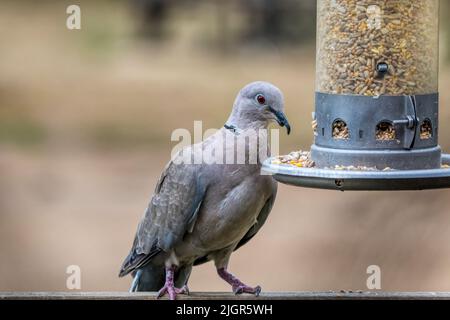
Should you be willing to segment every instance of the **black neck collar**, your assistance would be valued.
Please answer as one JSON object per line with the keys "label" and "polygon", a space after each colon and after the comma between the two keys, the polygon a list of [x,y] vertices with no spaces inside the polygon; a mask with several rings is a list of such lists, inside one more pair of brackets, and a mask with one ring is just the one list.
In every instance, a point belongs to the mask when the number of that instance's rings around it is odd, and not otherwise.
{"label": "black neck collar", "polygon": [[235,125],[230,125],[226,124],[225,123],[224,128],[236,134],[237,132],[238,134],[238,131],[237,127],[233,126]]}

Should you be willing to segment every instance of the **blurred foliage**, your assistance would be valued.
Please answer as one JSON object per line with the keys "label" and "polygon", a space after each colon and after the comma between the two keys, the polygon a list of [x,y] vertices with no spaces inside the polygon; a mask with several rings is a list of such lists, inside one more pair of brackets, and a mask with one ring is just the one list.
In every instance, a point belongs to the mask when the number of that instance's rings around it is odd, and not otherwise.
{"label": "blurred foliage", "polygon": [[153,146],[162,144],[166,145],[167,137],[162,133],[156,132],[143,125],[138,125],[135,123],[124,124],[119,122],[110,122],[108,123],[105,122],[101,123],[97,123],[93,126],[85,128],[84,133],[84,137],[93,147],[103,149],[121,149],[122,151],[125,149],[132,149],[137,147],[141,148],[147,146]]}
{"label": "blurred foliage", "polygon": [[[29,148],[38,146],[47,141],[48,135],[46,125],[33,115],[27,107],[27,103],[22,99],[23,93],[20,89],[2,84],[0,87],[0,144],[7,144]],[[18,97],[21,93],[22,97]]]}
{"label": "blurred foliage", "polygon": [[47,132],[45,127],[38,122],[29,117],[23,116],[15,116],[12,118],[0,117],[0,143],[6,143],[26,147],[31,147],[39,145],[46,141],[47,136]]}
{"label": "blurred foliage", "polygon": [[281,0],[253,0],[249,1],[238,1],[241,9],[245,17],[246,22],[244,30],[242,30],[245,42],[261,42],[263,43],[268,41],[276,44],[295,45],[306,43],[314,39],[315,31],[315,7],[316,9],[315,1]]}
{"label": "blurred foliage", "polygon": [[[171,20],[176,18],[176,11],[199,9],[206,6],[215,6],[210,12],[214,17],[214,24],[219,31],[215,34],[216,38],[214,42],[219,45],[236,46],[272,43],[278,45],[296,45],[311,41],[315,34],[315,14],[316,0],[230,0],[226,1],[214,0],[198,0],[194,1],[184,0],[132,0],[131,4],[138,19],[138,27],[139,33],[153,40],[161,40],[170,34],[168,30]],[[239,27],[235,28],[238,20]]]}
{"label": "blurred foliage", "polygon": [[[270,49],[274,46],[299,46],[312,43],[315,39],[316,17],[316,0],[230,0],[226,1],[216,0],[131,0],[133,10],[138,18],[139,33],[153,40],[163,40],[171,34],[168,30],[172,20],[177,20],[176,11],[189,11],[213,4],[217,8],[209,13],[213,15],[214,25],[218,32],[214,32],[214,39],[210,39],[212,43],[216,45],[221,49],[228,49],[257,45]],[[446,0],[441,0],[441,12],[442,26],[445,43],[446,60],[450,60],[450,33],[450,2]],[[211,25],[205,25],[205,28],[211,28]]]}
{"label": "blurred foliage", "polygon": [[[217,101],[217,95],[230,98],[243,82],[259,78],[279,83],[289,95],[302,89],[302,100],[313,96],[315,20],[316,0],[114,0],[78,1],[82,8],[82,31],[65,30],[65,8],[72,1],[3,1],[0,16],[0,33],[4,40],[0,47],[0,141],[24,146],[40,144],[57,134],[59,139],[69,136],[81,136],[86,142],[99,146],[139,146],[167,142],[168,130],[155,120],[150,124],[141,123],[149,108],[160,114],[169,108],[169,98],[176,92],[187,91],[183,94],[185,115],[197,111],[196,119],[210,120],[214,125],[219,124],[228,113],[228,103],[220,104],[220,112],[210,110],[208,105]],[[443,47],[450,62],[450,1],[442,0],[441,14]],[[51,123],[53,109],[65,109],[66,115],[60,118],[58,124]],[[306,100],[304,108],[298,111],[302,118],[313,109],[313,101]],[[186,90],[186,82],[193,83],[190,89],[199,88],[202,98],[197,100],[194,93]],[[97,112],[79,115],[79,106],[89,105]],[[202,92],[201,87],[208,83],[217,84],[216,92]],[[310,134],[306,125],[301,135],[304,143],[308,143]],[[190,120],[169,123],[170,128],[182,125]],[[271,69],[266,64],[269,56],[273,58]],[[444,112],[441,117],[444,123],[449,116]],[[76,93],[65,92],[69,87]],[[111,112],[112,106],[120,111]],[[223,76],[225,72],[229,73],[228,79]],[[9,111],[4,114],[5,105]],[[163,114],[166,119],[171,115]]]}

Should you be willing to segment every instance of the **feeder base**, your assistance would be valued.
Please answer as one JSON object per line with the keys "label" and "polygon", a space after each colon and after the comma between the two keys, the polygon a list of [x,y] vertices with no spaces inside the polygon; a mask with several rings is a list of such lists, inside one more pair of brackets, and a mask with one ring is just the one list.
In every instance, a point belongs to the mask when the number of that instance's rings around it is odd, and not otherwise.
{"label": "feeder base", "polygon": [[[298,168],[294,166],[273,164],[274,157],[264,162],[262,170],[263,174],[272,174],[274,179],[282,183],[294,186],[311,188],[346,191],[401,191],[422,190],[450,188],[450,169],[445,168],[424,170],[358,171],[334,170],[314,168]],[[450,155],[442,155],[442,165],[450,165]]]}
{"label": "feeder base", "polygon": [[375,167],[381,170],[386,168],[402,170],[406,169],[408,170],[437,169],[441,167],[441,147],[409,150],[359,150],[337,149],[321,147],[313,145],[311,149],[311,155],[317,166],[321,168],[333,168],[337,165],[344,166],[356,166]]}
{"label": "feeder base", "polygon": [[[438,93],[413,96],[385,96],[373,97],[316,93],[316,111],[314,115],[316,122],[314,145],[312,149],[312,158],[320,168],[333,167],[336,165],[377,167],[382,170],[387,167],[399,170],[440,169],[441,151],[438,145],[438,120],[439,98]],[[426,123],[429,128],[429,138],[423,140],[421,135]]]}

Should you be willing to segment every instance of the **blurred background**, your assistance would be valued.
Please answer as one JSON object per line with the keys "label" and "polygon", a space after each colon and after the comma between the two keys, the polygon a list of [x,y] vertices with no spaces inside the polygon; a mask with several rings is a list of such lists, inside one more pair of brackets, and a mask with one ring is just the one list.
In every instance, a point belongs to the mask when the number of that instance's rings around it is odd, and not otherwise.
{"label": "blurred background", "polygon": [[[0,9],[0,291],[18,290],[25,291],[66,290],[67,265],[80,265],[82,273],[81,286],[84,291],[128,290],[131,278],[117,279],[120,265],[130,249],[138,221],[147,205],[161,171],[170,157],[172,131],[177,128],[193,129],[193,120],[203,120],[204,129],[222,127],[236,94],[241,87],[254,80],[269,80],[285,92],[287,113],[294,130],[290,137],[282,135],[281,153],[309,148],[313,138],[311,127],[314,91],[315,0],[236,0],[32,1],[1,0]],[[253,241],[233,255],[230,270],[250,284],[258,284],[271,291],[336,290],[365,290],[368,265],[380,265],[382,272],[382,289],[387,290],[450,291],[450,191],[347,193],[292,188],[280,185],[277,201],[267,224]],[[450,3],[444,0],[442,4],[441,65],[441,145],[450,152],[450,53]],[[212,263],[194,269],[190,283],[191,290],[230,290],[216,275]],[[82,30],[66,29],[66,7],[72,4],[81,5]]]}

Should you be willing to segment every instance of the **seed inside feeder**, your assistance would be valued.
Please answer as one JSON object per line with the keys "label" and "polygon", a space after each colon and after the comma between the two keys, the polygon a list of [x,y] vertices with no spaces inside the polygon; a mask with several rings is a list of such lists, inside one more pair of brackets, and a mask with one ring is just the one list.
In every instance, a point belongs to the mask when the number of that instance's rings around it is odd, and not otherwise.
{"label": "seed inside feeder", "polygon": [[438,66],[438,13],[438,2],[427,0],[332,0],[320,0],[318,10],[318,40],[319,46],[318,57],[317,88],[319,92],[335,94],[372,96],[387,95],[404,95],[427,94],[437,92],[438,84],[437,74]]}
{"label": "seed inside feeder", "polygon": [[338,120],[333,123],[333,138],[339,140],[348,140],[350,137],[349,130],[346,123],[345,122],[341,120]]}
{"label": "seed inside feeder", "polygon": [[315,136],[319,135],[318,134],[317,131],[318,127],[318,123],[317,120],[313,120],[312,123],[312,127],[314,135]]}
{"label": "seed inside feeder", "polygon": [[379,141],[392,141],[396,139],[396,132],[393,125],[391,123],[387,122],[382,122],[377,126],[376,135],[376,139]]}
{"label": "seed inside feeder", "polygon": [[432,132],[432,125],[430,120],[428,119],[426,119],[421,126],[420,131],[420,136],[421,140],[426,140],[431,139],[433,135]]}

